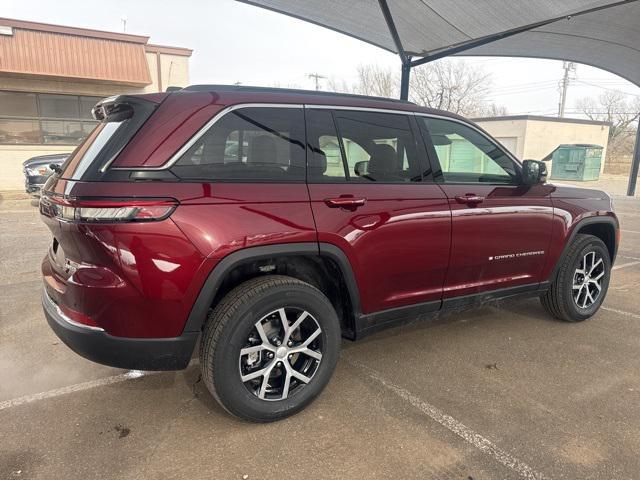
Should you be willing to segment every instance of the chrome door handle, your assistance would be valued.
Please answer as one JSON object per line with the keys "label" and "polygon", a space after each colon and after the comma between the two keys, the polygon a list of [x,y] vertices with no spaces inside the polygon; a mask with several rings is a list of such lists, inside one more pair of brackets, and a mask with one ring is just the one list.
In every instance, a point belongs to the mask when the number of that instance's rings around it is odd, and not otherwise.
{"label": "chrome door handle", "polygon": [[470,205],[468,206],[475,206],[483,202],[485,198],[484,197],[471,194],[467,194],[469,195],[461,196],[456,196],[455,199],[458,203]]}
{"label": "chrome door handle", "polygon": [[355,209],[359,207],[364,206],[366,202],[366,198],[344,197],[339,197],[335,198],[328,198],[324,200],[325,204],[330,208],[334,208]]}

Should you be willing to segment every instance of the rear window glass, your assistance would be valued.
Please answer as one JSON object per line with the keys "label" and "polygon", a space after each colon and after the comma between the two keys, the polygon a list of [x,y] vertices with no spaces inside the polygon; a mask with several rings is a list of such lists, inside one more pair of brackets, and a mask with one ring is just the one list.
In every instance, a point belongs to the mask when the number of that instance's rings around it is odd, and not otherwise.
{"label": "rear window glass", "polygon": [[406,115],[377,112],[368,112],[337,110],[333,112],[334,122],[330,111],[309,110],[307,114],[308,142],[310,149],[309,178],[311,182],[337,183],[342,182],[366,182],[399,183],[421,181],[423,168],[420,161],[415,140],[409,119]]}
{"label": "rear window glass", "polygon": [[[109,166],[152,114],[158,104],[143,98],[124,96],[110,98],[100,103],[102,113],[106,111],[106,116],[87,136],[84,142],[79,145],[62,167],[61,178],[86,181],[100,181],[110,174]],[[72,122],[64,122],[70,125],[62,126],[51,125],[50,129],[52,142],[65,135],[80,135],[78,128],[81,128],[83,136],[91,125],[87,124],[82,127],[74,126]]]}
{"label": "rear window glass", "polygon": [[81,145],[73,153],[63,167],[64,172],[62,177],[76,180],[80,180],[109,140],[124,122],[108,122],[98,124]]}
{"label": "rear window glass", "polygon": [[304,116],[301,108],[266,108],[241,108],[228,113],[215,123],[178,161],[172,168],[173,173],[183,179],[205,181],[250,181],[303,182],[305,177]]}

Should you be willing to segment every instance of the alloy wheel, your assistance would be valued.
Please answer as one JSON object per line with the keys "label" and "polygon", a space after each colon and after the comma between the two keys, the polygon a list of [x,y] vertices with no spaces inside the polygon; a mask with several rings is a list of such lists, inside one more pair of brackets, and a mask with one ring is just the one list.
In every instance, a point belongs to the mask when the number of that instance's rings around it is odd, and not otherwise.
{"label": "alloy wheel", "polygon": [[574,302],[580,309],[586,309],[592,306],[596,301],[600,295],[602,288],[602,281],[606,272],[605,269],[605,264],[601,256],[592,251],[585,254],[580,263],[574,272],[572,289]]}
{"label": "alloy wheel", "polygon": [[322,331],[318,322],[308,311],[293,307],[283,307],[264,316],[255,323],[239,355],[239,371],[242,382],[249,391],[261,399],[271,401],[283,400],[296,393],[312,380],[322,360]]}

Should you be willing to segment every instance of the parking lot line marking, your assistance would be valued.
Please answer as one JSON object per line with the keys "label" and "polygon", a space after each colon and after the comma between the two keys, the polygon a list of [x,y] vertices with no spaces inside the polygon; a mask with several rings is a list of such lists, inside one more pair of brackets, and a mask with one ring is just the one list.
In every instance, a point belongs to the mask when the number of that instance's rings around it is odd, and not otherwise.
{"label": "parking lot line marking", "polygon": [[613,270],[617,270],[623,268],[629,267],[630,266],[634,266],[640,264],[640,261],[633,261],[623,264],[614,266],[612,269]]}
{"label": "parking lot line marking", "polygon": [[621,310],[602,306],[601,309],[612,312],[638,319],[640,319],[640,314],[638,314]]}
{"label": "parking lot line marking", "polygon": [[365,372],[367,376],[385,387],[432,419],[484,453],[492,457],[503,465],[519,474],[523,478],[533,480],[545,480],[550,478],[536,471],[523,462],[503,450],[485,437],[477,433],[441,410],[416,396],[409,391],[388,381],[377,371],[352,359],[346,359],[347,362]]}
{"label": "parking lot line marking", "polygon": [[634,260],[639,260],[640,262],[640,258],[638,257],[633,257],[625,255],[618,255],[618,257],[623,258]]}
{"label": "parking lot line marking", "polygon": [[636,231],[632,230],[621,229],[620,231],[624,233],[640,234],[640,231]]}
{"label": "parking lot line marking", "polygon": [[51,398],[67,394],[86,390],[94,388],[113,384],[145,376],[156,372],[144,372],[136,370],[131,370],[125,373],[100,379],[85,382],[48,391],[25,396],[6,401],[0,402],[0,411],[9,408],[34,402],[40,400]]}

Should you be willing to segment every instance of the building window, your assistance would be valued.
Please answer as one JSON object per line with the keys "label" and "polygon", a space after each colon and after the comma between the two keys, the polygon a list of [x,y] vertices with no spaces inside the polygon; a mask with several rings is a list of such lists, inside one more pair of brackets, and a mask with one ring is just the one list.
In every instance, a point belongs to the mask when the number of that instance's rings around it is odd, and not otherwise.
{"label": "building window", "polygon": [[0,144],[57,145],[78,145],[97,124],[92,118],[91,109],[102,97],[0,91]]}

